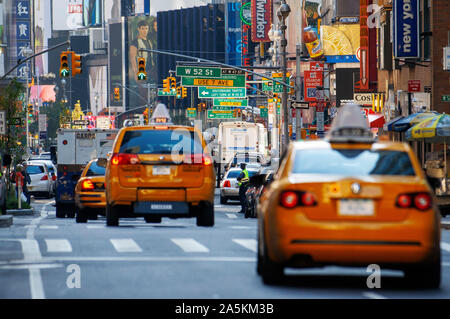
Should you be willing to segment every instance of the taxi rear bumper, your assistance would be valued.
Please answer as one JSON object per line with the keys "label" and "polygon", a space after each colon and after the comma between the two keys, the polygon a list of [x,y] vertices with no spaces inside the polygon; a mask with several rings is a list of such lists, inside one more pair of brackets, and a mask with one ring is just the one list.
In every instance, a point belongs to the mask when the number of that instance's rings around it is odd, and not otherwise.
{"label": "taxi rear bumper", "polygon": [[103,209],[106,207],[106,203],[105,194],[104,192],[83,192],[76,195],[76,203],[78,207],[83,208],[94,208]]}

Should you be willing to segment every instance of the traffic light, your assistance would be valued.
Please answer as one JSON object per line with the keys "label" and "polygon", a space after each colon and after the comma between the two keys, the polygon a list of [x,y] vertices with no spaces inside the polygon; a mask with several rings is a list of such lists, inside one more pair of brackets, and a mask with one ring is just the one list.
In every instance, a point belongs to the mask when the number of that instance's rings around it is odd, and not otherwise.
{"label": "traffic light", "polygon": [[116,101],[120,101],[120,89],[119,87],[115,87],[114,90],[114,100]]}
{"label": "traffic light", "polygon": [[176,82],[176,78],[174,77],[169,77],[170,81],[170,86],[171,90],[176,90],[177,87]]}
{"label": "traffic light", "polygon": [[179,99],[181,98],[181,87],[178,87],[176,88],[177,92],[177,97],[176,95],[177,99]]}
{"label": "traffic light", "polygon": [[233,109],[233,117],[236,118],[237,118],[237,109]]}
{"label": "traffic light", "polygon": [[149,108],[145,108],[145,109],[143,113],[144,117],[144,124],[148,124],[149,112]]}
{"label": "traffic light", "polygon": [[28,104],[28,112],[30,115],[31,116],[32,116],[33,110],[33,104]]}
{"label": "traffic light", "polygon": [[201,103],[200,106],[201,104],[201,108],[203,111],[206,110],[206,103]]}
{"label": "traffic light", "polygon": [[82,72],[82,60],[81,62],[82,57],[81,56],[76,54],[73,52],[71,52],[71,61],[72,77],[73,77],[78,74],[81,74]]}
{"label": "traffic light", "polygon": [[68,56],[70,52],[68,51],[63,51],[60,56],[60,69],[59,71],[60,77],[66,78],[64,77],[69,77],[70,73],[69,63]]}
{"label": "traffic light", "polygon": [[147,79],[147,74],[145,70],[146,68],[146,63],[145,58],[138,58],[138,66],[137,79],[143,81]]}
{"label": "traffic light", "polygon": [[167,93],[171,92],[170,91],[170,78],[167,78],[163,80],[163,91]]}
{"label": "traffic light", "polygon": [[187,88],[186,87],[182,87],[182,98],[186,98],[187,96]]}

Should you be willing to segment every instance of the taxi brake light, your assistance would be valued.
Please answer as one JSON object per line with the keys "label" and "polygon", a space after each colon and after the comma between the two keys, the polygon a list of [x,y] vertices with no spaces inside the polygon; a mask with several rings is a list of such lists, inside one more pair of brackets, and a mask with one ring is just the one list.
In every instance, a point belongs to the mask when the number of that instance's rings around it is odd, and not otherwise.
{"label": "taxi brake light", "polygon": [[412,203],[412,199],[410,195],[406,194],[402,194],[397,197],[397,206],[401,207],[402,208],[406,208],[410,207]]}
{"label": "taxi brake light", "polygon": [[280,200],[281,205],[285,207],[286,208],[292,208],[298,205],[298,197],[296,193],[292,191],[286,191],[281,194],[281,202]]}
{"label": "taxi brake light", "polygon": [[418,193],[414,198],[414,204],[417,209],[422,210],[426,210],[430,208],[431,208],[431,198],[429,194],[425,193]]}
{"label": "taxi brake light", "polygon": [[301,201],[304,206],[312,206],[316,204],[316,200],[314,194],[313,194],[309,192],[304,192],[301,197]]}
{"label": "taxi brake light", "polygon": [[111,159],[111,164],[114,165],[133,165],[140,164],[140,162],[136,154],[118,153],[115,154],[114,153]]}
{"label": "taxi brake light", "polygon": [[83,180],[82,186],[82,190],[93,190],[94,188],[94,186],[91,180],[85,180],[84,182]]}

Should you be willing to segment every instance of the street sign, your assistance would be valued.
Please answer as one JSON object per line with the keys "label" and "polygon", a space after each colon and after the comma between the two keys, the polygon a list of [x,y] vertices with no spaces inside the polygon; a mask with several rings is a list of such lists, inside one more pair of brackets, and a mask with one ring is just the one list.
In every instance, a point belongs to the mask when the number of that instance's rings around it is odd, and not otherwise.
{"label": "street sign", "polygon": [[215,78],[221,78],[222,76],[222,71],[220,67],[208,67],[186,66],[177,66],[176,69],[176,76],[185,77],[185,76],[190,77],[194,77]]}
{"label": "street sign", "polygon": [[187,108],[186,111],[186,117],[191,118],[196,118],[197,116],[197,109],[195,108]]}
{"label": "street sign", "polygon": [[72,120],[72,125],[80,126],[84,126],[89,125],[89,120],[74,120],[73,122]]}
{"label": "street sign", "polygon": [[182,77],[182,86],[201,86],[222,87],[240,87],[245,88],[246,85],[245,80],[245,75],[224,75],[218,79],[204,78],[186,77]]}
{"label": "street sign", "polygon": [[421,81],[419,80],[408,80],[408,92],[420,92],[421,85]]}
{"label": "street sign", "polygon": [[214,106],[213,105],[212,110],[216,111],[217,110],[232,110],[232,107],[230,106]]}
{"label": "street sign", "polygon": [[246,96],[246,88],[227,88],[207,87],[199,87],[198,90],[198,97],[201,98],[245,98]]}
{"label": "street sign", "polygon": [[158,91],[157,95],[160,96],[176,96],[177,94],[177,92],[176,91],[164,92],[163,89],[159,88]]}
{"label": "street sign", "polygon": [[248,100],[246,99],[241,99],[223,98],[215,98],[213,101],[213,105],[216,106],[248,106]]}
{"label": "street sign", "polygon": [[296,108],[297,109],[309,109],[309,104],[308,102],[298,101],[300,102],[294,101],[292,102],[292,106]]}
{"label": "street sign", "polygon": [[208,110],[207,113],[207,118],[210,119],[231,119],[235,118],[234,114],[232,110]]}
{"label": "street sign", "polygon": [[268,116],[268,108],[264,107],[262,108],[260,108],[260,117],[265,118],[269,117]]}
{"label": "street sign", "polygon": [[262,84],[262,91],[272,91],[273,89],[273,81],[264,81]]}

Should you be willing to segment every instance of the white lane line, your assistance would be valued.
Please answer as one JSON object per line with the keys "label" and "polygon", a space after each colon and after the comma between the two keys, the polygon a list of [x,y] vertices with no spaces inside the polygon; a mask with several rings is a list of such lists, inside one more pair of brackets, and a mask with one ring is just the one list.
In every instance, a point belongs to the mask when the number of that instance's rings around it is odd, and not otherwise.
{"label": "white lane line", "polygon": [[86,225],[87,229],[100,229],[105,228],[105,225],[87,225],[87,227]]}
{"label": "white lane line", "polygon": [[387,299],[387,298],[379,294],[370,292],[366,292],[362,294],[364,295],[363,296],[367,298],[374,299]]}
{"label": "white lane line", "polygon": [[209,252],[209,249],[201,244],[195,240],[191,238],[171,238],[172,243],[173,242],[186,252]]}
{"label": "white lane line", "polygon": [[252,252],[256,252],[257,250],[257,241],[254,239],[232,239],[232,241],[252,251]]}
{"label": "white lane line", "polygon": [[231,226],[228,228],[237,229],[249,229],[254,228],[256,227],[244,226]]}
{"label": "white lane line", "polygon": [[450,244],[445,242],[441,242],[440,246],[442,250],[444,250],[448,252],[450,252]]}
{"label": "white lane line", "polygon": [[228,218],[232,219],[236,219],[237,217],[237,215],[236,214],[232,214],[228,213],[226,214]]}
{"label": "white lane line", "polygon": [[138,245],[133,239],[110,239],[110,241],[114,247],[116,251],[120,253],[135,252],[142,252],[142,250]]}
{"label": "white lane line", "polygon": [[56,225],[42,225],[38,227],[41,229],[56,229],[60,228]]}
{"label": "white lane line", "polygon": [[47,247],[47,252],[72,252],[72,248],[70,243],[68,240],[64,239],[45,239],[45,240]]}
{"label": "white lane line", "polygon": [[206,262],[257,262],[255,257],[234,257],[229,256],[221,257],[202,257],[198,256],[194,257],[180,256],[175,257],[165,256],[148,257],[142,256],[143,257],[125,256],[108,257],[82,256],[59,256],[55,257],[43,257],[41,261],[50,262],[119,262],[197,262],[201,261]]}

